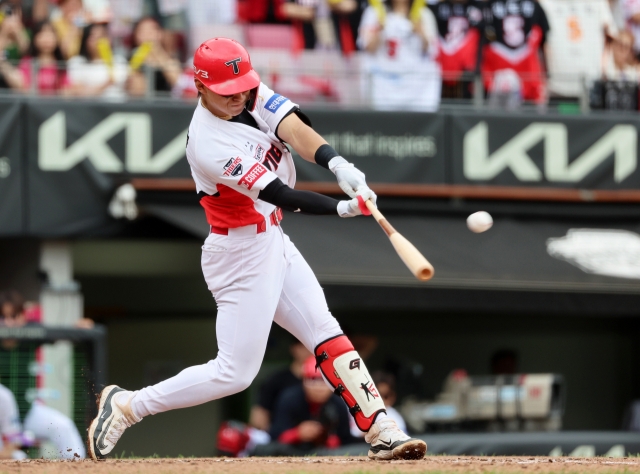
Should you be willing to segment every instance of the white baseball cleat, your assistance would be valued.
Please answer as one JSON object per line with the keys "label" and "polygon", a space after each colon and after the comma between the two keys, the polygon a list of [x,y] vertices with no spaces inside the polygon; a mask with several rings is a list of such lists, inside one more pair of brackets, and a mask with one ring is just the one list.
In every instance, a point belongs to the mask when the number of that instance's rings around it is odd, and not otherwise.
{"label": "white baseball cleat", "polygon": [[[140,421],[141,418],[136,417],[131,408],[130,404],[133,394],[115,385],[111,385],[103,389],[99,397],[98,404],[98,413],[96,418],[92,422],[88,431],[88,444],[91,457],[95,461],[105,459],[108,454],[112,452],[123,433],[127,428]],[[115,396],[121,394],[128,394],[125,404],[120,400],[126,396]]]}
{"label": "white baseball cleat", "polygon": [[412,438],[399,429],[395,421],[388,417],[379,421],[375,422],[365,436],[365,441],[369,443],[371,447],[368,453],[369,458],[377,460],[418,460],[423,458],[427,450],[427,446],[425,442],[421,440]]}

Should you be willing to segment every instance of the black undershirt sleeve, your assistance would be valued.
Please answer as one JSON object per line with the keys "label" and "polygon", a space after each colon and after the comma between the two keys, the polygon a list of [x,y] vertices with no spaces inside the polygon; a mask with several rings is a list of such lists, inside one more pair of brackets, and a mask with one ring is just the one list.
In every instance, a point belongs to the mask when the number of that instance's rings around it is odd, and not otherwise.
{"label": "black undershirt sleeve", "polygon": [[278,177],[263,189],[259,193],[258,198],[266,202],[290,211],[299,211],[303,213],[321,215],[326,215],[337,214],[337,210],[338,200],[314,192],[295,190],[285,185]]}

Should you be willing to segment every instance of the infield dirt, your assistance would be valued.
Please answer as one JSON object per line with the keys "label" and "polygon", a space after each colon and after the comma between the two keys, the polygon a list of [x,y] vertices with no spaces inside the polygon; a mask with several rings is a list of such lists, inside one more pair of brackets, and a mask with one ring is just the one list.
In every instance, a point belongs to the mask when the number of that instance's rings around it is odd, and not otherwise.
{"label": "infield dirt", "polygon": [[380,462],[372,461],[364,457],[261,458],[232,459],[226,458],[191,459],[111,459],[103,462],[81,461],[70,462],[38,460],[16,461],[0,461],[0,474],[57,474],[61,473],[106,474],[116,473],[131,474],[159,474],[174,473],[195,474],[204,473],[243,474],[292,473],[311,474],[344,474],[463,473],[609,473],[621,473],[640,472],[640,458],[573,458],[448,456],[430,456],[420,461],[402,461]]}

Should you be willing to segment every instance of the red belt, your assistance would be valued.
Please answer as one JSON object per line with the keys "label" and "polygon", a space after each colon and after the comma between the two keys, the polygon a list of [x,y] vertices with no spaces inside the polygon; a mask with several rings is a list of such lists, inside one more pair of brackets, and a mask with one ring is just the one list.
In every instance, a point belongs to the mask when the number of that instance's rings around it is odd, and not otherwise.
{"label": "red belt", "polygon": [[[281,208],[277,208],[270,214],[269,219],[272,225],[279,226],[279,225],[283,218],[283,214]],[[222,235],[228,235],[229,228],[218,227],[214,226],[210,226],[210,233]],[[260,223],[256,225],[256,234],[266,232],[267,228],[266,220],[265,219]]]}

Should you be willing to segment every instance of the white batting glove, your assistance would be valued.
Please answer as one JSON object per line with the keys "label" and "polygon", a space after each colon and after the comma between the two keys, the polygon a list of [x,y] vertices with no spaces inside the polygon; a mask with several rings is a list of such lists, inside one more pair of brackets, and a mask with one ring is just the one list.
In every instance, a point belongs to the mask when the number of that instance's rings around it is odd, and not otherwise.
{"label": "white batting glove", "polygon": [[352,164],[348,162],[341,156],[338,156],[331,159],[328,164],[330,169],[335,175],[338,181],[339,186],[346,194],[352,198],[355,198],[359,191],[370,190],[366,183],[365,175]]}
{"label": "white batting glove", "polygon": [[359,191],[354,199],[341,201],[338,203],[337,210],[340,217],[348,218],[349,217],[355,217],[361,215],[370,215],[371,213],[366,206],[365,202],[370,199],[375,203],[377,198],[377,196],[368,188],[364,190]]}

